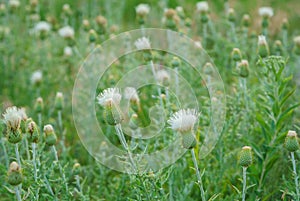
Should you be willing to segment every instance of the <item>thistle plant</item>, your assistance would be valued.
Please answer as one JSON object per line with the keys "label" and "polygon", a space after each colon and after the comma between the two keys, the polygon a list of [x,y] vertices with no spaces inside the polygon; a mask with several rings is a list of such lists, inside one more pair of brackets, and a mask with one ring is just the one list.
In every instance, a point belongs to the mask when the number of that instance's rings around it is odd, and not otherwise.
{"label": "thistle plant", "polygon": [[194,149],[197,145],[197,141],[194,132],[196,122],[197,124],[199,114],[198,113],[195,109],[182,109],[172,115],[168,121],[168,123],[172,129],[173,130],[180,133],[180,134],[182,138],[182,146],[186,149],[190,149],[192,157],[192,158],[196,172],[197,179],[198,179],[197,183],[200,189],[202,201],[206,200],[200,171],[198,167],[197,159],[196,158]]}
{"label": "thistle plant", "polygon": [[293,171],[294,181],[296,193],[295,194],[295,200],[299,201],[300,199],[299,185],[298,180],[299,178],[297,173],[295,155],[294,153],[298,150],[299,150],[299,143],[297,135],[298,134],[294,131],[289,131],[286,137],[285,141],[285,145],[286,149],[290,152],[291,156]]}
{"label": "thistle plant", "polygon": [[253,161],[252,152],[252,148],[248,146],[244,146],[241,151],[239,155],[239,164],[242,166],[243,170],[243,184],[242,197],[242,201],[244,201],[246,200],[246,196],[247,184],[246,186],[247,179],[246,174],[247,176],[247,168],[251,165]]}

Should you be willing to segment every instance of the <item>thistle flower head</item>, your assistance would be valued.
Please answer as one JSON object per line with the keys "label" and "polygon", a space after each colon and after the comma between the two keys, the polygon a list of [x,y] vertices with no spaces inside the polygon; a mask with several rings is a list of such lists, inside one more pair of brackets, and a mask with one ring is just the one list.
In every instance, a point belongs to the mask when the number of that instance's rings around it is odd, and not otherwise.
{"label": "thistle flower head", "polygon": [[170,77],[169,73],[165,70],[160,70],[156,72],[156,77],[157,81],[163,85],[169,85]]}
{"label": "thistle flower head", "polygon": [[298,46],[300,46],[300,36],[296,36],[295,38],[294,36],[294,43]]}
{"label": "thistle flower head", "polygon": [[126,87],[124,91],[125,100],[126,99],[127,99],[131,101],[138,102],[139,102],[139,97],[137,92],[135,88],[133,87]]}
{"label": "thistle flower head", "polygon": [[37,32],[49,32],[51,30],[51,26],[48,22],[44,21],[41,21],[39,22],[35,25],[34,30]]}
{"label": "thistle flower head", "polygon": [[18,8],[20,5],[20,1],[18,0],[9,0],[8,3],[9,7],[14,8]]}
{"label": "thistle flower head", "polygon": [[273,9],[270,7],[260,7],[258,12],[260,16],[269,18],[273,16],[274,14]]}
{"label": "thistle flower head", "polygon": [[266,37],[263,35],[259,35],[258,38],[258,45],[266,45],[267,44]]}
{"label": "thistle flower head", "polygon": [[201,13],[204,12],[208,12],[209,11],[209,7],[207,1],[201,1],[196,4],[197,10],[198,11]]}
{"label": "thistle flower head", "polygon": [[54,129],[52,125],[50,124],[48,124],[44,126],[44,129],[43,129],[46,134],[53,132],[54,132]]}
{"label": "thistle flower head", "polygon": [[194,126],[198,119],[199,114],[198,114],[197,110],[193,109],[181,109],[172,115],[168,121],[168,123],[172,129],[176,131],[183,132],[191,131],[194,127]]}
{"label": "thistle flower head", "polygon": [[20,115],[21,120],[26,121],[28,119],[25,108],[21,108],[17,111],[19,112],[19,117]]}
{"label": "thistle flower head", "polygon": [[68,57],[72,56],[73,52],[71,47],[67,46],[64,48],[64,56]]}
{"label": "thistle flower head", "polygon": [[134,9],[136,10],[136,14],[142,17],[148,15],[150,11],[150,6],[147,4],[140,4]]}
{"label": "thistle flower head", "polygon": [[147,49],[151,49],[151,45],[149,39],[145,37],[143,37],[138,39],[137,39],[134,44],[135,44],[135,45],[138,50]]}
{"label": "thistle flower head", "polygon": [[195,41],[194,43],[196,48],[202,49],[202,45],[200,41]]}
{"label": "thistle flower head", "polygon": [[110,88],[106,89],[101,93],[97,96],[98,103],[103,107],[108,106],[111,104],[119,105],[121,100],[122,95],[121,97],[120,90],[117,88]]}
{"label": "thistle flower head", "polygon": [[17,107],[13,106],[6,109],[5,113],[3,114],[4,122],[8,128],[15,131],[19,129],[20,128],[21,118],[19,110]]}
{"label": "thistle flower head", "polygon": [[63,28],[59,29],[58,33],[61,37],[66,38],[74,38],[75,33],[73,28],[69,26],[64,26],[66,27],[61,27]]}
{"label": "thistle flower head", "polygon": [[36,71],[34,71],[31,76],[31,83],[35,85],[37,85],[41,83],[42,79],[42,71],[38,70]]}

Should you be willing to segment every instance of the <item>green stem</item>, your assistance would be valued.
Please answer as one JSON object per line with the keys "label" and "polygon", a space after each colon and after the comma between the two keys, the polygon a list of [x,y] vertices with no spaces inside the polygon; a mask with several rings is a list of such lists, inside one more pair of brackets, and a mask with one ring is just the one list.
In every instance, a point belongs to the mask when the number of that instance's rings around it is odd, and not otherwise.
{"label": "green stem", "polygon": [[34,179],[36,183],[37,181],[37,172],[36,157],[36,143],[32,143],[31,146],[32,146],[32,150],[33,156],[32,160],[34,167]]}
{"label": "green stem", "polygon": [[19,151],[18,144],[17,142],[15,145],[15,152],[17,161],[21,169],[21,163]]}
{"label": "green stem", "polygon": [[243,167],[243,184],[242,197],[242,201],[245,201],[246,193],[246,177],[247,167]]}
{"label": "green stem", "polygon": [[294,152],[291,152],[292,163],[293,167],[294,179],[296,191],[296,200],[299,201],[300,197],[299,188],[298,180],[298,176],[296,168],[296,163],[294,155]]}
{"label": "green stem", "polygon": [[20,188],[19,184],[18,186],[15,186],[15,190],[16,196],[18,201],[19,201],[23,200],[21,198],[21,194],[19,190],[19,186]]}
{"label": "green stem", "polygon": [[195,155],[194,149],[191,149],[192,158],[196,172],[196,174],[198,181],[199,189],[200,187],[201,197],[202,201],[206,201],[205,194],[203,187],[203,185],[200,172],[198,166],[197,161]]}
{"label": "green stem", "polygon": [[54,154],[55,160],[57,163],[59,167],[60,173],[62,177],[63,181],[65,185],[66,192],[67,194],[69,193],[67,181],[61,165],[59,161],[56,149],[54,145],[52,146],[52,150]]}
{"label": "green stem", "polygon": [[117,133],[117,135],[124,149],[127,151],[131,165],[135,173],[137,173],[137,168],[133,159],[132,154],[127,143],[125,138],[120,124],[117,124],[115,127],[115,129]]}
{"label": "green stem", "polygon": [[3,138],[1,136],[1,139],[0,139],[2,147],[5,160],[7,169],[9,168],[9,161],[7,152]]}

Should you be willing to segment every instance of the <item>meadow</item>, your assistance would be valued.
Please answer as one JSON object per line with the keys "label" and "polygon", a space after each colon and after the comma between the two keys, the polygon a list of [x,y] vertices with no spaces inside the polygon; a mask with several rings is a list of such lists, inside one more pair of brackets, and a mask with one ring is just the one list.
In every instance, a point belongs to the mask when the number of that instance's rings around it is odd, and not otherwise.
{"label": "meadow", "polygon": [[9,0],[0,2],[0,98],[2,103],[0,129],[0,201],[42,200],[171,201],[238,201],[300,201],[300,153],[299,149],[300,117],[300,28],[300,3],[295,0],[245,1],[233,1],[156,0],[152,1],[124,0],[89,0],[63,1],[27,0]]}

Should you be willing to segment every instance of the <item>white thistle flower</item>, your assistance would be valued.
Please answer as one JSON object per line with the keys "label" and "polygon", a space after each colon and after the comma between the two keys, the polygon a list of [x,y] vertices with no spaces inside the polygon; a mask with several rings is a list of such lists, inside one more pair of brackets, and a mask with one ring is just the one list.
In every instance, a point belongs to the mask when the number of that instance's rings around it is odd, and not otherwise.
{"label": "white thistle flower", "polygon": [[70,57],[71,55],[72,57],[73,52],[71,47],[67,46],[64,48],[64,56]]}
{"label": "white thistle flower", "polygon": [[183,8],[180,6],[178,6],[177,5],[176,10],[178,13],[182,13],[183,12]]}
{"label": "white thistle flower", "polygon": [[16,130],[20,128],[21,117],[20,114],[19,109],[16,107],[15,106],[7,108],[4,114],[3,115],[4,119],[4,123],[5,123],[7,127],[13,130]]}
{"label": "white thistle flower", "polygon": [[296,137],[297,135],[297,133],[295,131],[289,130],[287,136],[292,137]]}
{"label": "white thistle flower", "polygon": [[61,37],[66,38],[73,38],[75,34],[74,30],[73,28],[69,26],[64,26],[66,27],[61,27],[63,28],[59,29],[58,33]]}
{"label": "white thistle flower", "polygon": [[258,45],[263,45],[267,44],[266,37],[263,35],[259,35],[258,38]]}
{"label": "white thistle flower", "polygon": [[198,119],[199,114],[198,114],[197,110],[193,109],[181,109],[172,115],[168,121],[168,123],[172,129],[176,131],[183,132],[191,131],[194,127],[194,126]]}
{"label": "white thistle flower", "polygon": [[296,36],[294,39],[294,43],[297,45],[300,45],[300,36]]}
{"label": "white thistle flower", "polygon": [[209,11],[209,7],[207,2],[205,1],[201,1],[197,3],[196,6],[198,11],[201,12],[208,12]]}
{"label": "white thistle flower", "polygon": [[197,48],[202,49],[202,45],[200,41],[195,41],[194,43],[196,47]]}
{"label": "white thistle flower", "polygon": [[149,14],[150,10],[150,6],[147,4],[140,4],[135,8],[137,15],[144,16]]}
{"label": "white thistle flower", "polygon": [[137,92],[135,88],[133,87],[126,87],[124,93],[125,99],[127,99],[133,101],[139,102],[139,97]]}
{"label": "white thistle flower", "polygon": [[42,80],[42,71],[38,70],[34,72],[33,71],[31,78],[31,83],[33,84],[37,84],[41,82]]}
{"label": "white thistle flower", "polygon": [[156,78],[159,83],[163,84],[167,84],[169,82],[170,78],[170,77],[169,73],[165,70],[160,70],[156,72]]}
{"label": "white thistle flower", "polygon": [[46,134],[49,133],[54,132],[54,129],[52,125],[50,124],[48,124],[44,126],[43,130]]}
{"label": "white thistle flower", "polygon": [[36,32],[49,32],[51,28],[51,26],[48,22],[42,21],[39,22],[35,25],[34,30]]}
{"label": "white thistle flower", "polygon": [[143,37],[138,39],[137,39],[134,44],[135,44],[136,48],[139,50],[146,49],[150,49],[151,47],[149,39],[145,37]]}
{"label": "white thistle flower", "polygon": [[260,7],[258,12],[260,16],[265,17],[269,17],[269,18],[273,16],[274,15],[273,10],[271,7]]}
{"label": "white thistle flower", "polygon": [[16,8],[20,6],[20,1],[18,0],[9,0],[8,3],[9,6],[15,8]]}
{"label": "white thistle flower", "polygon": [[102,106],[107,106],[112,103],[116,105],[119,105],[121,100],[122,95],[121,97],[120,90],[117,88],[107,88],[101,93],[97,96],[98,103]]}
{"label": "white thistle flower", "polygon": [[19,114],[19,115],[21,119],[22,120],[26,121],[28,119],[25,108],[21,108],[18,110]]}

